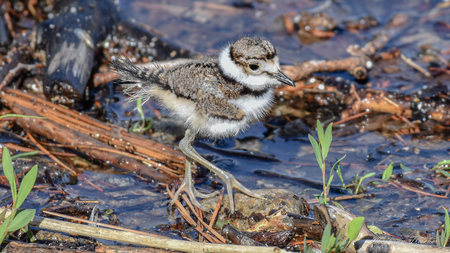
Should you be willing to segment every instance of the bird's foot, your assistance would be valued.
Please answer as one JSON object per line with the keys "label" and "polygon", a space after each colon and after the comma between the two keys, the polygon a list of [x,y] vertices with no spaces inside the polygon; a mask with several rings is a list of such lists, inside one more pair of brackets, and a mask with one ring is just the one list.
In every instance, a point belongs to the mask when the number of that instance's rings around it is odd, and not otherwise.
{"label": "bird's foot", "polygon": [[233,194],[233,189],[235,189],[247,195],[252,197],[266,200],[267,199],[263,196],[249,189],[240,183],[232,174],[222,170],[218,171],[214,171],[220,179],[221,178],[223,182],[226,186],[230,203],[231,213],[234,214],[235,210]]}
{"label": "bird's foot", "polygon": [[219,191],[215,191],[209,194],[204,194],[197,191],[194,187],[194,185],[191,179],[192,178],[185,178],[174,195],[174,196],[170,204],[173,205],[176,199],[178,199],[179,195],[183,192],[185,192],[189,197],[193,205],[199,208],[204,211],[209,212],[212,210],[202,205],[197,199],[197,197],[202,198],[209,198],[213,197],[218,194],[219,194]]}

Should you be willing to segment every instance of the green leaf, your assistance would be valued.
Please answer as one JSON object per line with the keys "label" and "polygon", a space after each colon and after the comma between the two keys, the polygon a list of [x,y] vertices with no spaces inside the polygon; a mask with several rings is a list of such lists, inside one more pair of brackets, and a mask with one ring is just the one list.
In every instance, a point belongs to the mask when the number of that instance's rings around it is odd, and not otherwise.
{"label": "green leaf", "polygon": [[383,231],[379,228],[377,226],[371,225],[369,225],[367,226],[369,230],[375,234],[381,234],[379,235],[383,234]]}
{"label": "green leaf", "polygon": [[21,182],[21,185],[18,192],[17,200],[16,204],[16,208],[19,208],[22,204],[31,191],[33,186],[34,186],[37,175],[38,170],[38,166],[36,165],[26,174]]}
{"label": "green leaf", "polygon": [[367,174],[362,177],[361,177],[360,181],[362,181],[367,178],[374,176],[376,173],[374,172],[370,173]]}
{"label": "green leaf", "polygon": [[32,209],[24,209],[17,212],[8,229],[8,232],[14,231],[19,229],[29,224],[29,223],[34,217],[36,210]]}
{"label": "green leaf", "polygon": [[412,171],[411,170],[410,168],[406,166],[402,163],[400,163],[400,167],[403,171],[408,172]]}
{"label": "green leaf", "polygon": [[140,98],[136,100],[137,105],[137,109],[138,108],[142,106],[142,98]]}
{"label": "green leaf", "polygon": [[[336,161],[332,166],[331,171],[335,170],[338,175],[341,181],[343,189],[344,188],[346,188],[346,186],[342,173],[340,166],[340,162],[347,156],[345,154],[344,156]],[[337,168],[335,168],[336,166],[337,164]]]}
{"label": "green leaf", "polygon": [[319,145],[315,139],[309,134],[308,135],[309,139],[313,148],[315,152],[316,159],[318,163],[320,168],[322,168],[323,165],[322,158],[320,151]]}
{"label": "green leaf", "polygon": [[356,217],[349,223],[348,228],[347,235],[349,239],[350,242],[356,239],[364,222],[364,217]]}
{"label": "green leaf", "polygon": [[445,230],[445,238],[444,245],[443,244],[444,248],[448,242],[450,235],[450,219],[449,214],[446,208],[443,208],[445,212],[445,224],[444,222]]}
{"label": "green leaf", "polygon": [[306,253],[307,252],[309,247],[308,248],[306,236],[304,236],[304,242],[303,243],[304,247],[303,245],[304,249],[304,253]]}
{"label": "green leaf", "polygon": [[323,197],[323,191],[319,197],[318,195],[318,199],[319,203],[323,204],[327,204],[326,198],[325,200]]}
{"label": "green leaf", "polygon": [[31,118],[44,119],[47,117],[33,116],[24,115],[16,114],[8,114],[0,116],[0,120],[1,119],[9,117],[13,117],[26,118]]}
{"label": "green leaf", "polygon": [[25,233],[29,230],[28,227],[29,226],[25,226],[21,228],[20,227],[20,231],[24,233]]}
{"label": "green leaf", "polygon": [[340,240],[342,240],[342,235],[340,230],[337,235],[337,236],[333,242],[333,244],[332,244],[336,250],[339,246]]}
{"label": "green leaf", "polygon": [[338,246],[339,250],[339,252],[344,252],[344,250],[347,246],[349,242],[349,241],[348,237],[347,239],[339,242],[337,246]]}
{"label": "green leaf", "polygon": [[329,244],[331,235],[331,228],[330,224],[327,224],[323,232],[322,238],[321,241],[321,251],[323,252],[327,252],[326,250]]}
{"label": "green leaf", "polygon": [[328,182],[326,186],[327,189],[329,189],[330,185],[331,185],[332,181],[334,178],[334,174],[333,174],[331,175],[330,176]]}
{"label": "green leaf", "polygon": [[12,194],[13,201],[15,202],[16,201],[17,189],[14,171],[12,164],[12,161],[7,147],[3,147],[3,153],[2,162],[4,173],[8,181],[9,181]]}
{"label": "green leaf", "polygon": [[340,170],[341,169],[335,169],[335,166],[340,164],[340,162],[346,157],[346,153],[344,156],[337,160],[336,161],[333,165],[332,168],[332,170],[334,170],[338,172],[339,174]]}
{"label": "green leaf", "polygon": [[27,152],[15,155],[11,157],[12,160],[24,157],[31,156],[39,154],[39,151],[30,151],[32,152]]}
{"label": "green leaf", "polygon": [[304,252],[307,253],[314,253],[312,249],[312,248],[307,245],[307,239],[305,238],[307,238],[305,235],[304,240],[304,250],[305,248]]}
{"label": "green leaf", "polygon": [[332,138],[332,123],[330,123],[327,128],[325,134],[323,142],[321,140],[322,149],[322,153],[324,161],[325,160],[328,154],[330,146],[331,146]]}
{"label": "green leaf", "polygon": [[320,121],[318,119],[317,121],[317,130],[319,141],[320,144],[323,145],[324,137],[324,133],[323,128]]}
{"label": "green leaf", "polygon": [[393,162],[391,162],[387,168],[383,173],[382,178],[383,181],[388,181],[390,178],[392,174],[393,170]]}
{"label": "green leaf", "polygon": [[11,215],[9,216],[5,219],[3,223],[0,227],[0,237],[4,237],[2,236],[5,235],[6,232],[7,234],[6,229],[10,222],[11,217],[12,219]]}
{"label": "green leaf", "polygon": [[336,242],[337,238],[336,238],[332,235],[331,234],[330,239],[328,243],[327,250],[324,252],[332,252],[332,251],[335,247]]}
{"label": "green leaf", "polygon": [[144,111],[143,113],[142,106],[142,98],[140,98],[136,101],[137,103],[137,107],[136,107],[143,121],[145,120]]}
{"label": "green leaf", "polygon": [[444,170],[438,169],[435,170],[435,171],[442,174],[443,175],[447,177],[450,177],[450,173]]}
{"label": "green leaf", "polygon": [[36,235],[35,237],[31,229],[27,229],[27,235],[31,243],[36,242],[37,240]]}
{"label": "green leaf", "polygon": [[450,160],[444,160],[436,164],[436,166],[449,165],[450,164]]}

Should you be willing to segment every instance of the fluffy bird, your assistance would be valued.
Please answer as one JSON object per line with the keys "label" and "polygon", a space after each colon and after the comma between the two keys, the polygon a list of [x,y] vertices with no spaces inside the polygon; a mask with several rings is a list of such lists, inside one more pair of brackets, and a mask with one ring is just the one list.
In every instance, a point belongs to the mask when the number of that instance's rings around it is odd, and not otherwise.
{"label": "fluffy bird", "polygon": [[140,98],[145,102],[152,98],[156,100],[174,116],[184,122],[186,130],[184,137],[178,145],[187,158],[185,164],[185,176],[175,195],[176,200],[181,192],[187,193],[193,204],[205,211],[209,210],[198,202],[197,197],[208,198],[218,194],[218,191],[208,194],[199,193],[194,187],[191,171],[191,159],[201,164],[217,175],[224,183],[227,189],[232,213],[234,212],[233,188],[250,196],[264,199],[261,195],[250,190],[237,181],[233,175],[219,168],[202,157],[192,146],[195,137],[214,139],[234,136],[246,129],[249,124],[265,117],[272,105],[274,97],[273,86],[279,84],[295,86],[294,82],[281,72],[277,51],[270,41],[257,37],[242,37],[223,49],[218,56],[210,56],[203,59],[191,59],[179,64],[167,67],[162,67],[156,64],[152,69],[141,68],[135,65],[126,57],[113,57],[111,64],[113,70],[122,77],[119,82],[124,88],[125,94],[130,95],[129,100],[134,101]]}

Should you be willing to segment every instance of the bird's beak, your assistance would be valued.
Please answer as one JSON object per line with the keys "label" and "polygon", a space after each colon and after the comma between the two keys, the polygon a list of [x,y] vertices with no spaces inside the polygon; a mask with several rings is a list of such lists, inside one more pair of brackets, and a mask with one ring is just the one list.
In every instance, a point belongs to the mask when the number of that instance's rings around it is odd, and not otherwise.
{"label": "bird's beak", "polygon": [[281,70],[278,70],[277,74],[273,76],[275,77],[274,78],[281,82],[282,83],[290,86],[295,87],[295,83],[283,73],[282,74]]}

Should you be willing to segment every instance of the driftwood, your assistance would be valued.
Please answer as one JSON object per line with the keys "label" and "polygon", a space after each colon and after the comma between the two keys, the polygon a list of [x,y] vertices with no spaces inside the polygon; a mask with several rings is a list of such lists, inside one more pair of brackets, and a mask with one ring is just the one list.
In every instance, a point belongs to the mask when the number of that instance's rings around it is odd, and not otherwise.
{"label": "driftwood", "polygon": [[140,173],[163,182],[169,183],[182,174],[184,157],[182,153],[168,146],[130,134],[125,129],[100,122],[78,112],[53,104],[33,95],[14,89],[6,88],[2,94],[2,102],[12,109],[13,113],[34,116],[41,116],[47,119],[18,118],[16,123],[28,132],[40,135],[56,143],[61,147],[78,150],[95,159],[122,169]]}
{"label": "driftwood", "polygon": [[[278,253],[287,252],[278,248],[272,247],[260,247],[236,245],[202,243],[196,242],[191,242],[165,238],[150,236],[146,236],[129,232],[77,224],[68,222],[35,216],[30,225],[45,229],[84,236],[97,238],[133,244],[179,251],[184,252],[236,252],[240,252],[244,253],[249,252],[269,253],[278,252]],[[10,211],[7,211],[6,217],[10,216]],[[5,208],[0,208],[0,212],[4,212]]]}

